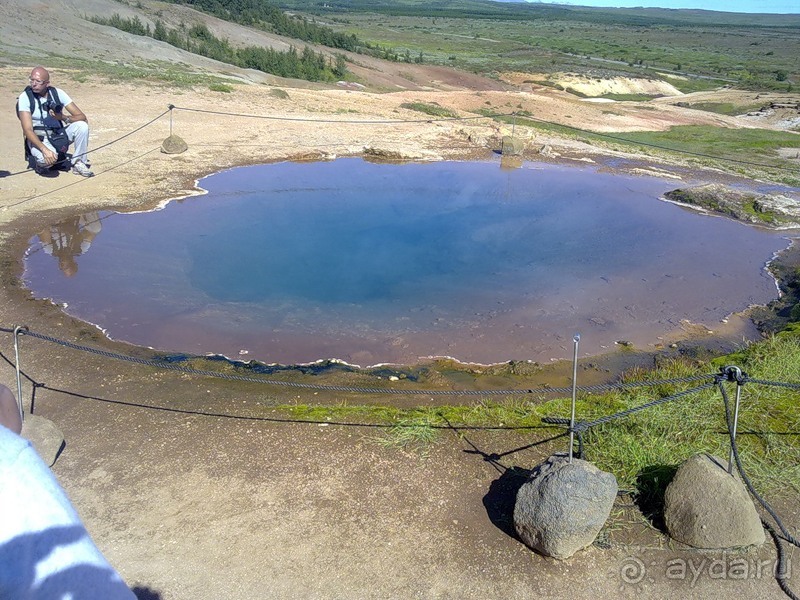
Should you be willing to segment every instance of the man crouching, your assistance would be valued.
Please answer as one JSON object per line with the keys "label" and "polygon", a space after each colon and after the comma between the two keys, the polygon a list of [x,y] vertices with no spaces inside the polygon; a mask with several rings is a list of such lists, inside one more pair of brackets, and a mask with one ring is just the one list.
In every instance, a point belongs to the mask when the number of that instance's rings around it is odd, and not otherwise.
{"label": "man crouching", "polygon": [[43,174],[52,168],[69,168],[67,153],[70,144],[74,144],[74,151],[71,162],[72,173],[89,178],[95,174],[90,170],[86,155],[88,148],[89,129],[87,117],[62,89],[50,86],[50,76],[48,71],[42,67],[37,67],[32,70],[29,81],[29,86],[20,94],[17,105],[17,113],[20,120],[31,162],[38,173]]}

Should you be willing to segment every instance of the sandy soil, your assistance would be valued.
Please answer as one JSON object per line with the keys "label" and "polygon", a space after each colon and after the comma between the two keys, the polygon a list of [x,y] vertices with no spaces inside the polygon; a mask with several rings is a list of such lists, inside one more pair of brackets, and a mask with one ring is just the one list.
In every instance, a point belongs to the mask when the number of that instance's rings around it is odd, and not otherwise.
{"label": "sandy soil", "polygon": [[[507,467],[530,468],[564,445],[563,438],[518,450],[557,432],[449,430],[425,451],[387,447],[384,430],[353,424],[292,422],[269,410],[276,401],[342,401],[343,395],[305,392],[170,373],[22,337],[25,404],[63,430],[67,446],[53,467],[101,549],[142,598],[209,600],[267,598],[501,598],[650,597],[784,597],[767,573],[741,582],[702,575],[677,582],[665,577],[668,560],[725,559],[721,553],[697,554],[673,547],[621,501],[604,547],[596,546],[562,562],[537,557],[508,533],[515,483]],[[659,102],[657,111],[632,103],[599,106],[544,87],[520,87],[437,68],[389,65],[360,58],[366,89],[314,86],[238,70],[80,20],[79,14],[131,13],[132,7],[107,0],[61,0],[46,4],[11,0],[0,5],[0,38],[3,44],[0,95],[10,107],[32,68],[67,43],[74,56],[114,61],[159,60],[184,63],[187,69],[227,74],[234,89],[230,93],[77,76],[70,69],[51,69],[52,82],[67,89],[91,120],[94,178],[85,180],[68,173],[46,179],[24,170],[19,124],[9,113],[0,123],[0,246],[3,250],[0,326],[24,325],[57,338],[133,354],[138,350],[111,343],[46,302],[33,300],[19,285],[20,258],[30,237],[58,218],[90,209],[142,210],[193,191],[199,176],[238,165],[289,159],[316,159],[370,152],[420,161],[491,156],[505,130],[487,120],[420,122],[420,114],[400,107],[408,101],[434,102],[454,110],[527,110],[541,118],[602,131],[657,129],[690,122],[747,127],[745,122]],[[545,159],[537,150],[548,145],[561,161],[604,160],[596,151],[579,143],[541,136],[527,141],[527,156]],[[0,350],[7,361],[0,380],[15,390],[12,335],[1,334]],[[645,564],[649,575],[635,584],[624,581],[621,569],[635,557]],[[185,139],[189,150],[170,156],[158,150],[170,132]],[[34,22],[54,33],[37,49],[28,39]],[[750,560],[772,561],[774,552],[769,546],[745,555]],[[640,162],[640,169],[665,169],[680,178],[682,170]],[[269,118],[231,117],[230,112]],[[167,7],[147,2],[148,10]]]}

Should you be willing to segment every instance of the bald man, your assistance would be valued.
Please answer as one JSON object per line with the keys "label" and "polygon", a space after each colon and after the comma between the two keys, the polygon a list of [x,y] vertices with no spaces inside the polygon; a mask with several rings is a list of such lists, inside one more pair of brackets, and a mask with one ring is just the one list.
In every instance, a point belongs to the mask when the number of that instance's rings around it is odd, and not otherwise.
{"label": "bald man", "polygon": [[[48,172],[52,166],[60,167],[58,151],[51,142],[46,132],[45,119],[51,117],[64,123],[69,143],[75,145],[71,165],[72,172],[83,177],[90,177],[94,175],[88,165],[87,155],[89,132],[88,119],[65,91],[60,88],[50,86],[50,74],[44,67],[38,66],[31,71],[29,85],[32,95],[28,94],[27,89],[20,94],[17,105],[17,112],[29,150],[36,162],[36,169],[40,174]],[[57,101],[51,90],[56,90]]]}

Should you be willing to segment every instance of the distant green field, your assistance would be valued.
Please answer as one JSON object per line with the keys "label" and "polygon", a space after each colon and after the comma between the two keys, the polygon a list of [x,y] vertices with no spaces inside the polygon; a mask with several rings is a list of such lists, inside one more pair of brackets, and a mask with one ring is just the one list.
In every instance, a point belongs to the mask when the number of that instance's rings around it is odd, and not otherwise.
{"label": "distant green field", "polygon": [[765,177],[771,180],[795,186],[800,185],[800,175],[795,161],[780,157],[779,150],[787,148],[800,150],[800,136],[794,133],[763,129],[728,129],[719,127],[694,125],[673,127],[666,131],[638,132],[626,132],[611,134],[596,133],[578,128],[541,121],[522,113],[513,116],[498,117],[488,110],[478,111],[502,121],[530,127],[562,136],[629,152],[634,151],[644,155],[681,157],[692,163],[712,166],[756,178]]}
{"label": "distant green field", "polygon": [[742,15],[704,11],[670,11],[659,9],[595,9],[536,4],[484,2],[477,0],[443,0],[435,3],[412,0],[302,2],[298,0],[284,0],[280,6],[304,12],[308,18],[342,32],[394,50],[397,54],[424,58],[424,62],[450,65],[492,76],[504,71],[539,72],[569,71],[597,75],[644,76],[665,79],[683,91],[713,88],[725,83],[756,89],[789,91],[800,84],[800,15]]}

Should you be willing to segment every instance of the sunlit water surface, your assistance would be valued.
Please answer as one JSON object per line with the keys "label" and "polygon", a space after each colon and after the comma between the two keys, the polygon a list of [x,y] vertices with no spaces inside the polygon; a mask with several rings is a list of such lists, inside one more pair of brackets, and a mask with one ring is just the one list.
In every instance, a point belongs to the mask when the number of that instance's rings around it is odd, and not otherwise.
{"label": "sunlit water surface", "polygon": [[581,333],[583,352],[599,352],[624,338],[645,346],[678,329],[683,319],[713,326],[731,313],[776,297],[776,287],[763,265],[788,242],[779,235],[696,213],[659,200],[661,193],[679,186],[672,180],[614,175],[587,168],[571,168],[529,163],[510,171],[493,162],[378,165],[355,158],[330,162],[274,164],[239,168],[207,177],[199,183],[209,194],[172,202],[162,210],[137,214],[91,213],[53,225],[31,241],[24,279],[37,296],[67,304],[69,313],[102,327],[111,337],[168,351],[223,354],[231,357],[292,364],[332,357],[362,365],[390,362],[411,363],[428,356],[451,356],[460,360],[485,363],[516,359],[569,358],[573,333]]}

